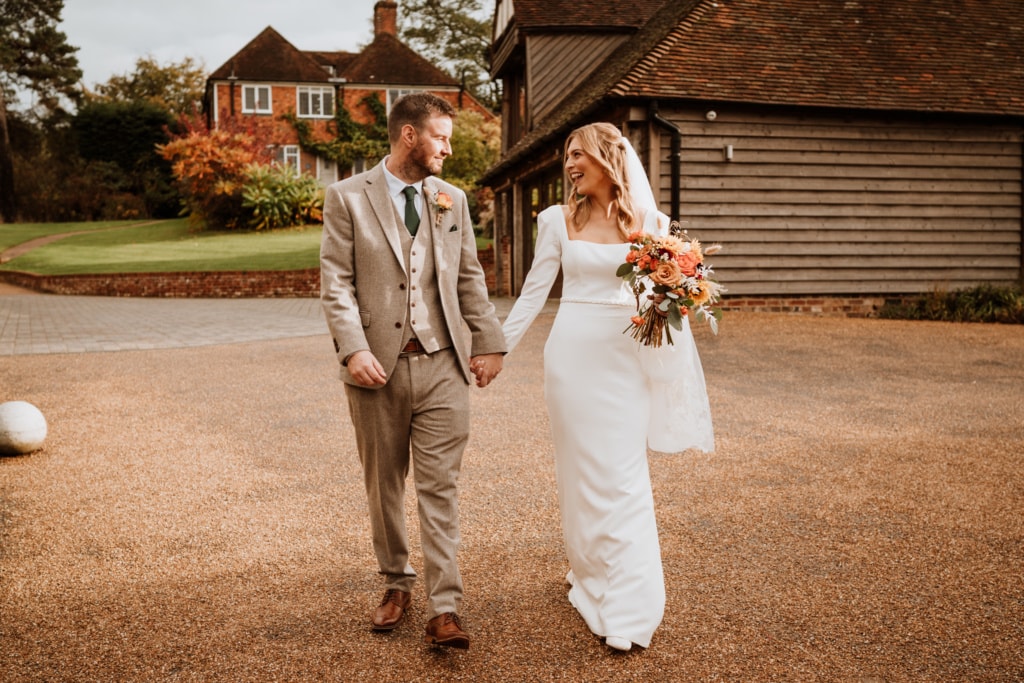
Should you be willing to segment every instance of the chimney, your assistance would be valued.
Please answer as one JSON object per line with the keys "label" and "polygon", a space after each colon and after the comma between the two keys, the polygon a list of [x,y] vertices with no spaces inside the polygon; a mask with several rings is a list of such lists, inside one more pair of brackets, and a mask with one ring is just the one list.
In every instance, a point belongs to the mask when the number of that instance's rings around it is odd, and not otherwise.
{"label": "chimney", "polygon": [[397,35],[397,3],[393,0],[379,0],[374,7],[374,29],[375,37],[384,34]]}

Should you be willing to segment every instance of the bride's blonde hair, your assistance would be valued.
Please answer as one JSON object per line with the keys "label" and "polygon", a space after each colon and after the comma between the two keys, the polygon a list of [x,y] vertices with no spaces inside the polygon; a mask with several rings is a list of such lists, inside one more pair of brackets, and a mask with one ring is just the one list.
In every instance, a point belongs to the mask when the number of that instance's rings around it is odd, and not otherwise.
{"label": "bride's blonde hair", "polygon": [[[620,130],[610,123],[601,122],[586,125],[572,131],[565,142],[563,160],[567,158],[570,144],[575,140],[583,152],[602,168],[612,185],[612,197],[608,208],[609,214],[614,216],[619,230],[623,238],[627,237],[633,229],[637,217],[627,181],[625,143]],[[566,172],[564,179],[571,223],[578,231],[587,222],[594,207],[589,197],[577,195]]]}

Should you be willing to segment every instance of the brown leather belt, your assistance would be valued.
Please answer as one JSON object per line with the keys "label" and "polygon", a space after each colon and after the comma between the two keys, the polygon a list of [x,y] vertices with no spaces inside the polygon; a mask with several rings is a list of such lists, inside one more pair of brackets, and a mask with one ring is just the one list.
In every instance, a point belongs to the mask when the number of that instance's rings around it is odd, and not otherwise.
{"label": "brown leather belt", "polygon": [[414,338],[409,340],[402,350],[402,353],[425,353],[425,349],[419,341],[419,340]]}

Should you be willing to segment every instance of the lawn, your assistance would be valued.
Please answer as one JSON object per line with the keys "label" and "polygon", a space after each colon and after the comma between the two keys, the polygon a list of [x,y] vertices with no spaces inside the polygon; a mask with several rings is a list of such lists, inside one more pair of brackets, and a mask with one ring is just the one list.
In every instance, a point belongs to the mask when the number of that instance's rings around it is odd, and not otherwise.
{"label": "lawn", "polygon": [[[151,222],[115,230],[102,229],[121,225],[132,226],[131,222],[101,223],[69,223],[53,225],[17,225],[0,227],[4,242],[15,244],[44,235],[87,230],[87,234],[73,235],[32,250],[4,264],[0,268],[49,275],[98,273],[165,272],[243,270],[294,270],[318,267],[321,226],[316,225],[265,232],[228,232],[194,231],[185,218]],[[19,240],[8,237],[8,230],[20,234]]]}
{"label": "lawn", "polygon": [[[138,225],[144,222],[135,220],[125,220],[121,221],[111,221],[80,223],[32,223],[6,224],[0,225],[0,251],[37,238],[55,234],[79,231],[91,231]],[[148,220],[144,223],[152,222]]]}
{"label": "lawn", "polygon": [[[0,270],[13,270],[45,275],[90,274],[146,272],[240,271],[296,270],[318,267],[322,226],[315,225],[261,232],[232,232],[198,231],[190,227],[186,219],[157,221],[119,221],[84,223],[31,224],[0,225],[0,251],[42,236],[67,233],[84,233],[69,236],[31,250],[1,265]],[[477,238],[478,249],[486,248],[492,240]]]}

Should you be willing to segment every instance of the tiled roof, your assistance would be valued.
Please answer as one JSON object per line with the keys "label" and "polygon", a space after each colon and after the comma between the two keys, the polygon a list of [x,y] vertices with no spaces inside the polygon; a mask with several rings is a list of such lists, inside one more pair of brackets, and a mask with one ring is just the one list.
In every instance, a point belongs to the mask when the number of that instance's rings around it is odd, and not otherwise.
{"label": "tiled roof", "polygon": [[209,76],[209,80],[223,80],[233,75],[241,80],[259,81],[326,82],[333,76],[324,66],[334,66],[334,77],[344,78],[348,83],[422,86],[459,86],[457,81],[407,46],[390,33],[379,33],[361,53],[306,51],[299,50],[271,27],[267,28]]}
{"label": "tiled roof", "polygon": [[329,75],[311,56],[299,50],[274,29],[270,25],[237,53],[210,75],[209,80],[220,80],[234,76],[241,80],[271,81],[314,82],[326,81]]}
{"label": "tiled roof", "polygon": [[514,0],[515,21],[520,30],[536,30],[556,27],[593,28],[639,28],[666,0],[580,0],[576,2],[561,2],[549,0]]}
{"label": "tiled roof", "polygon": [[[1024,0],[667,0],[645,25],[594,73],[563,98],[563,103],[509,150],[501,162],[487,172],[487,181],[583,120],[610,97],[678,99],[824,107],[1024,116]],[[569,10],[574,3],[547,0],[548,11]]]}
{"label": "tiled roof", "polygon": [[458,82],[389,33],[381,33],[338,74],[351,83],[383,83],[399,85],[434,86],[459,86]]}
{"label": "tiled roof", "polygon": [[610,95],[669,97],[817,106],[1024,115],[1024,1],[1008,0],[707,0],[689,17],[674,27],[649,57],[631,69]]}
{"label": "tiled roof", "polygon": [[349,65],[359,56],[358,53],[352,53],[341,51],[305,51],[306,54],[310,56],[319,64],[325,66],[333,67],[336,74],[342,74]]}

